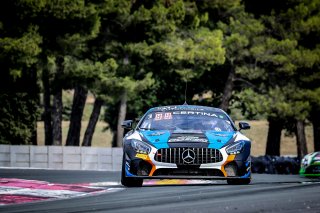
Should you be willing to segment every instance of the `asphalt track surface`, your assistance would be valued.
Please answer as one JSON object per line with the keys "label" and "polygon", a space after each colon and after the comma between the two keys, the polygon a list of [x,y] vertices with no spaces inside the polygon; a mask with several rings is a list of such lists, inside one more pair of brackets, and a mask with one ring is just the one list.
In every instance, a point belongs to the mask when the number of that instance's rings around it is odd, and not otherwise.
{"label": "asphalt track surface", "polygon": [[182,212],[295,212],[320,212],[320,180],[303,178],[296,175],[279,175],[253,174],[252,184],[248,185],[227,185],[226,181],[206,181],[202,183],[197,182],[185,184],[173,181],[159,181],[147,182],[143,187],[135,188],[126,188],[119,185],[120,173],[116,172],[90,171],[69,171],[47,170],[17,169],[0,169],[0,178],[15,178],[46,181],[56,183],[72,184],[77,183],[94,183],[108,188],[112,187],[121,188],[121,190],[111,193],[104,193],[67,199],[60,199],[19,204],[0,206],[0,213],[11,212],[53,212],[57,213],[68,212],[137,212],[141,213],[146,212],[163,212],[167,213]]}

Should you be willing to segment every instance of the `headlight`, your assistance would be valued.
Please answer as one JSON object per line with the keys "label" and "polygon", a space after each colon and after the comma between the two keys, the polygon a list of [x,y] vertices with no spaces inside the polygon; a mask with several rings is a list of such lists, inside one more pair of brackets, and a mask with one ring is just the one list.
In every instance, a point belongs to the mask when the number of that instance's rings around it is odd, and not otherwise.
{"label": "headlight", "polygon": [[241,153],[244,147],[245,142],[243,141],[241,141],[237,143],[231,145],[226,148],[226,152],[229,154],[237,154]]}
{"label": "headlight", "polygon": [[302,157],[301,163],[301,167],[305,167],[308,166],[309,162],[309,155],[305,156],[303,159]]}
{"label": "headlight", "polygon": [[149,154],[151,150],[151,147],[145,143],[141,141],[137,140],[132,140],[131,143],[131,145],[137,153],[145,154]]}
{"label": "headlight", "polygon": [[308,165],[308,161],[309,161],[307,157],[304,157],[301,162],[301,167],[306,167]]}

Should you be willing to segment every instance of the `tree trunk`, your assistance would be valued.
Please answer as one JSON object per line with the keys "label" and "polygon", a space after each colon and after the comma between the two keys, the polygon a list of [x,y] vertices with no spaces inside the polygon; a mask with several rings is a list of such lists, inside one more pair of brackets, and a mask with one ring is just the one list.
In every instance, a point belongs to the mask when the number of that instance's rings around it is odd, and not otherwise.
{"label": "tree trunk", "polygon": [[266,155],[276,156],[280,156],[280,150],[281,134],[283,127],[283,122],[278,119],[270,118],[268,119],[269,125],[268,134],[267,138]]}
{"label": "tree trunk", "polygon": [[[36,112],[38,109],[40,105],[39,94],[40,93],[37,81],[38,77],[37,76],[37,69],[33,68],[32,67],[30,74],[31,72],[31,82],[32,82],[30,94],[31,97],[29,98],[33,99],[36,104],[32,107],[34,112]],[[32,134],[31,139],[32,145],[37,145],[37,119],[35,116],[32,129]]]}
{"label": "tree trunk", "polygon": [[35,121],[34,124],[34,128],[32,132],[32,138],[31,136],[32,145],[36,145],[34,146],[38,145],[37,142],[37,121]]}
{"label": "tree trunk", "polygon": [[229,107],[229,102],[231,98],[234,85],[235,71],[234,67],[231,67],[226,83],[224,89],[222,99],[222,103],[221,101],[220,107],[222,110],[227,111]]}
{"label": "tree trunk", "polygon": [[297,154],[299,159],[301,159],[308,153],[307,150],[305,131],[305,125],[303,120],[297,120],[296,123],[296,131],[297,149]]}
{"label": "tree trunk", "polygon": [[52,143],[53,136],[52,138],[52,120],[51,113],[50,94],[49,75],[47,67],[46,67],[43,69],[42,78],[44,90],[43,100],[44,104],[44,116],[43,114],[45,133],[45,145],[52,145],[53,141]]}
{"label": "tree trunk", "polygon": [[64,71],[64,67],[63,62],[64,64],[64,58],[60,56],[56,59],[57,68],[55,76],[55,81],[54,96],[52,113],[52,117],[53,121],[52,120],[53,136],[53,145],[61,145],[62,143],[62,112],[63,108],[62,97],[62,90],[61,83],[59,80]]}
{"label": "tree trunk", "polygon": [[311,120],[313,127],[314,144],[314,151],[320,151],[320,111],[313,111],[311,117],[312,117]]}
{"label": "tree trunk", "polygon": [[115,131],[117,130],[113,131],[112,142],[112,147],[117,147],[117,131]]}
{"label": "tree trunk", "polygon": [[117,125],[117,147],[122,147],[122,142],[123,138],[124,130],[121,125],[123,121],[124,121],[126,116],[127,102],[127,93],[125,90],[121,96],[120,106],[119,111]]}
{"label": "tree trunk", "polygon": [[80,144],[81,121],[86,100],[88,91],[82,87],[78,85],[75,89],[74,93],[72,109],[68,134],[67,137],[66,145],[69,146],[79,146]]}
{"label": "tree trunk", "polygon": [[[35,116],[34,119],[32,123],[34,125],[30,126],[30,130],[32,135],[31,136],[31,144],[36,146],[37,144],[37,119]],[[39,100],[37,97],[33,97],[38,95],[31,95],[30,99],[32,99],[36,102],[38,103],[32,107],[33,109],[31,110],[35,113],[36,111],[39,107]]]}
{"label": "tree trunk", "polygon": [[99,118],[101,109],[103,102],[101,99],[96,99],[94,103],[93,111],[92,111],[88,125],[87,129],[86,130],[82,144],[82,146],[91,146],[92,142],[92,138],[94,133],[97,122]]}
{"label": "tree trunk", "polygon": [[58,145],[58,146],[62,145],[62,112],[63,108],[62,97],[62,90],[60,90],[54,95],[53,106],[52,114],[53,122],[52,120],[53,134],[53,145]]}

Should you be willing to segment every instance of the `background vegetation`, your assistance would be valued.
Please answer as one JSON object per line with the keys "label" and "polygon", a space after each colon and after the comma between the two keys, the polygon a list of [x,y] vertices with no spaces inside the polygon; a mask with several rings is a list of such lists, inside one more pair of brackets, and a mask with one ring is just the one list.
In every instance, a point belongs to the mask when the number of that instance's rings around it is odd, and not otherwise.
{"label": "background vegetation", "polygon": [[[268,127],[265,155],[280,155],[283,130],[296,137],[295,147],[299,157],[308,153],[305,129],[306,124],[312,124],[313,140],[313,150],[320,150],[320,0],[288,0],[284,1],[266,0],[259,1],[249,0],[201,0],[197,1],[165,0],[5,0],[0,2],[0,144],[37,144],[37,121],[43,121],[45,145],[90,146],[99,118],[104,119],[113,135],[112,146],[120,146],[123,133],[120,124],[125,118],[135,118],[141,116],[144,111],[153,106],[180,104],[185,101],[184,92],[188,82],[187,103],[219,107],[241,119],[266,119]],[[82,125],[88,94],[94,98],[87,126]],[[68,131],[63,138],[63,121],[68,121]],[[64,99],[63,94],[68,91],[72,94],[72,98]]]}

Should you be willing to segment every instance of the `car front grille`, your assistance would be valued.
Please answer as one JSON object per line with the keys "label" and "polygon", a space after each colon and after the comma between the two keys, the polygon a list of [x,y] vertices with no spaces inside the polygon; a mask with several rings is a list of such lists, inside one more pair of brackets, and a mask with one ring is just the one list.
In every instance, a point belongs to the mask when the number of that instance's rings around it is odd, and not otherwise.
{"label": "car front grille", "polygon": [[166,163],[174,163],[178,165],[198,165],[210,163],[215,163],[220,162],[224,159],[221,153],[218,149],[205,148],[201,148],[186,147],[182,148],[166,148],[160,149],[156,152],[155,157],[155,161]]}

